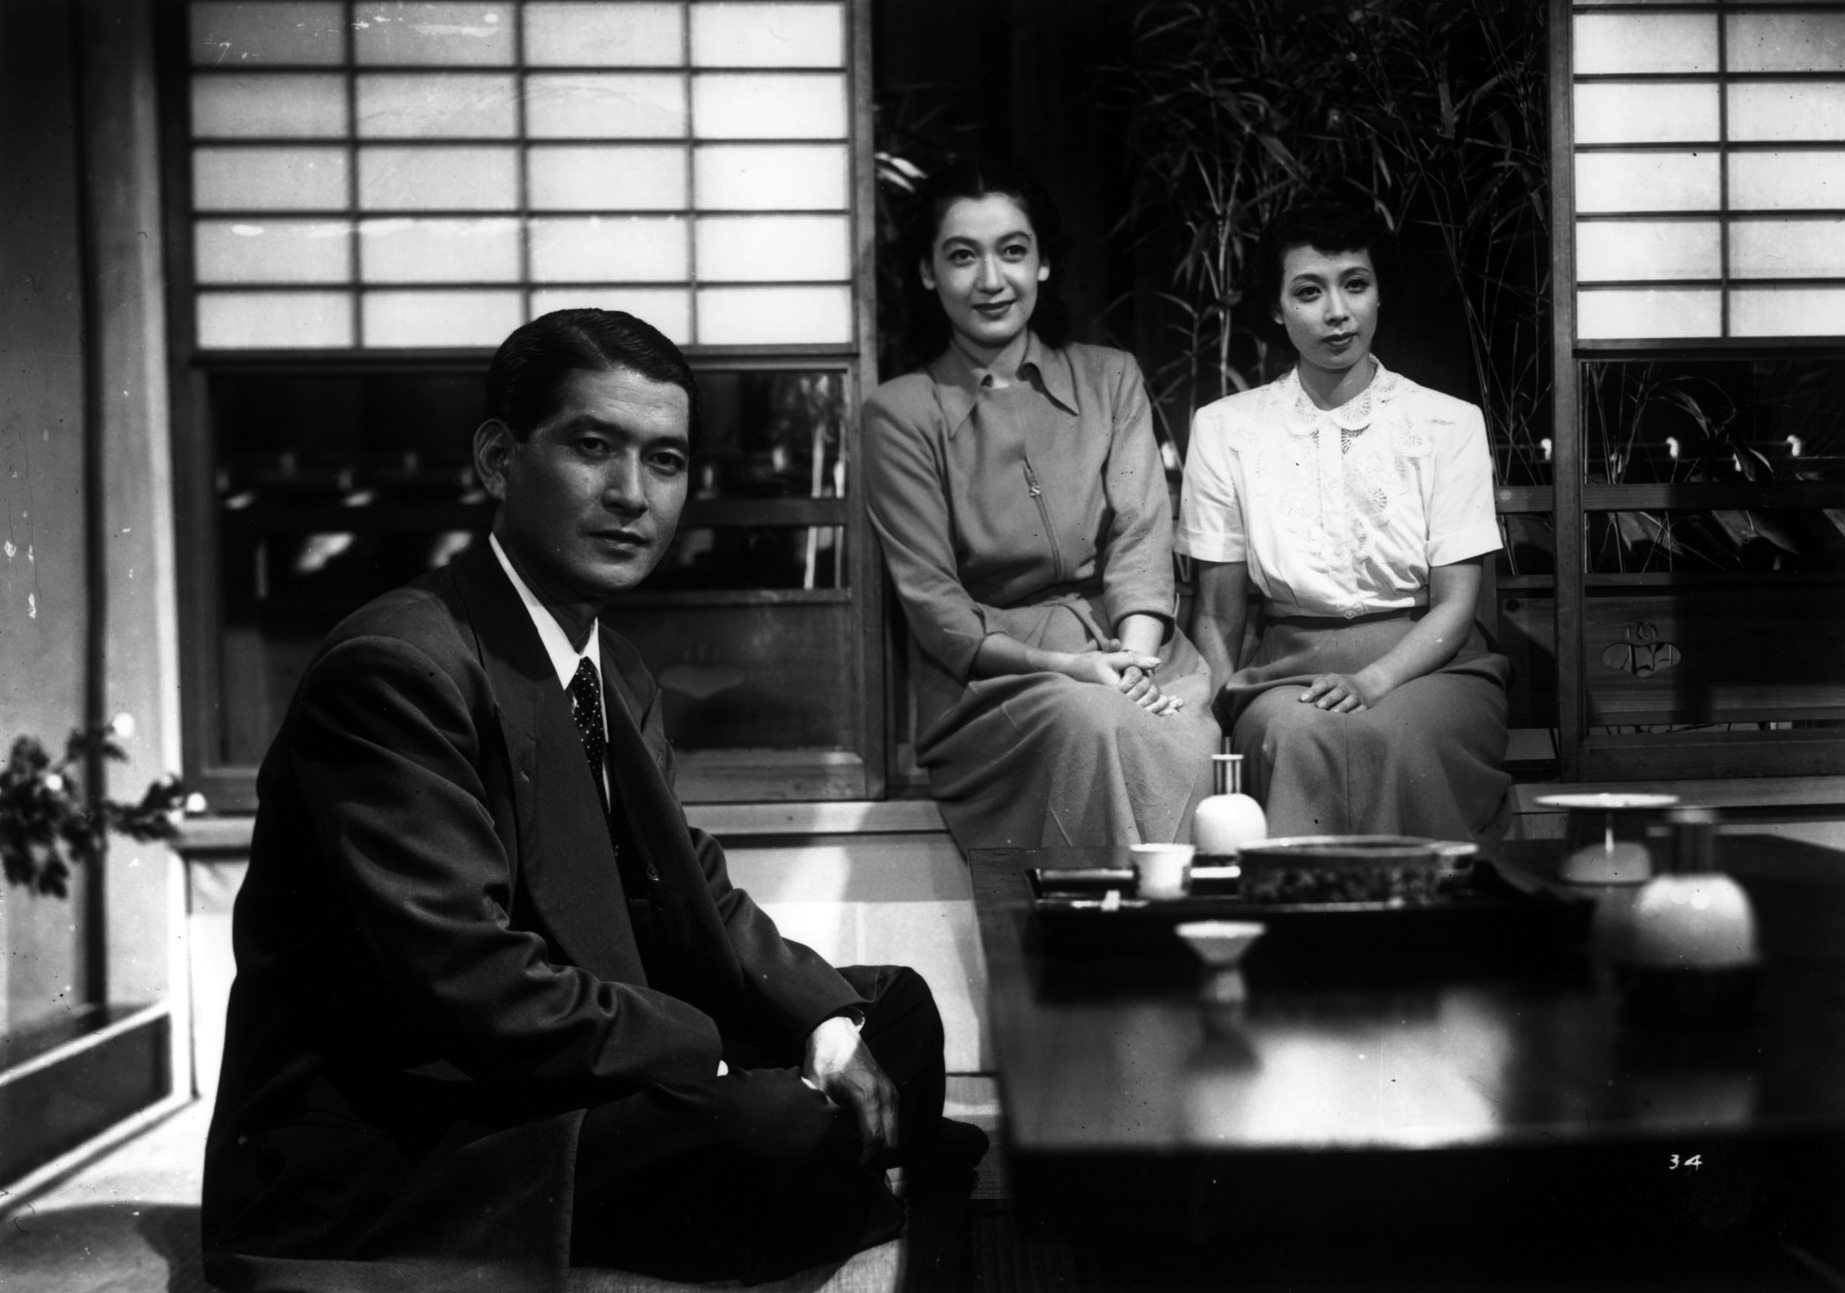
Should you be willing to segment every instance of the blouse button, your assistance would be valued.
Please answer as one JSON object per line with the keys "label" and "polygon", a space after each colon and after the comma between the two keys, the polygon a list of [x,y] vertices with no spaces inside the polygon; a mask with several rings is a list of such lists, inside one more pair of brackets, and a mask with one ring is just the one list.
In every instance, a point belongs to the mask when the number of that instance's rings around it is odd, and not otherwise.
{"label": "blouse button", "polygon": [[1342,613],[1344,618],[1351,620],[1357,618],[1359,613],[1357,609],[1353,608],[1348,608]]}

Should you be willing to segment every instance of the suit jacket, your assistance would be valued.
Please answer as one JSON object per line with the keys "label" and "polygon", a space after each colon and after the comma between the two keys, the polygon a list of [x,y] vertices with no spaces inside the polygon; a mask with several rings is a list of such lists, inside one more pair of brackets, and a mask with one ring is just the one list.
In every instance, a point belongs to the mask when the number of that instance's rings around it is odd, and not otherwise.
{"label": "suit jacket", "polygon": [[484,542],[445,567],[371,603],[336,628],[309,666],[261,770],[251,863],[233,915],[237,965],[216,1111],[207,1147],[202,1219],[209,1272],[226,1285],[251,1283],[237,1263],[275,1258],[450,1259],[562,1266],[568,1262],[573,1156],[583,1108],[660,1083],[714,1077],[724,1035],[794,1042],[832,1012],[867,1003],[815,953],[783,938],[744,892],[731,887],[720,847],[687,825],[675,797],[657,690],[630,643],[602,629],[612,789],[630,844],[657,873],[658,925],[644,962],[571,709],[527,612]]}

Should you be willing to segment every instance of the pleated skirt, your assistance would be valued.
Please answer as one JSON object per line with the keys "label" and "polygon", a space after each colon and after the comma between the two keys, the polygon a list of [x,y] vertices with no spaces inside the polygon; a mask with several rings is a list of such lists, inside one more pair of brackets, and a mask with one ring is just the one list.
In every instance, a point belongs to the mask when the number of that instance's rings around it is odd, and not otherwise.
{"label": "pleated skirt", "polygon": [[1265,804],[1270,836],[1390,833],[1459,840],[1498,838],[1510,823],[1509,777],[1506,773],[1508,660],[1489,649],[1477,626],[1456,658],[1440,670],[1400,685],[1373,707],[1355,713],[1335,714],[1299,700],[1308,683],[1321,672],[1355,673],[1381,657],[1406,635],[1422,612],[1403,612],[1357,619],[1277,619],[1265,624],[1255,658],[1229,680],[1217,700],[1217,713],[1244,761],[1246,789]]}

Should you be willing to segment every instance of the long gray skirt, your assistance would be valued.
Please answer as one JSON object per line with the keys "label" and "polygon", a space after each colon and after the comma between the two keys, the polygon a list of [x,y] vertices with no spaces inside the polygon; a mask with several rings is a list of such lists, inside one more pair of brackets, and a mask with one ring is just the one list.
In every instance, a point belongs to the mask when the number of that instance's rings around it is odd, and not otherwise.
{"label": "long gray skirt", "polygon": [[[925,660],[918,676],[919,727],[918,762],[929,772],[931,791],[959,848],[1101,845],[1189,840],[1193,809],[1211,790],[1210,756],[1218,750],[1220,731],[1210,711],[1208,667],[1191,642],[1176,629],[1161,650],[1156,679],[1162,690],[1184,698],[1184,709],[1163,717],[1152,715],[1112,688],[1045,672],[959,682]],[[1095,600],[1070,595],[1028,606],[986,611],[988,626],[1043,650],[1095,650],[1106,637]]]}
{"label": "long gray skirt", "polygon": [[1355,713],[1332,713],[1298,699],[1314,676],[1325,672],[1354,673],[1381,657],[1408,633],[1420,613],[1403,612],[1359,619],[1279,619],[1266,624],[1254,661],[1229,679],[1218,699],[1218,711],[1236,751],[1244,755],[1246,789],[1265,804],[1270,836],[1395,833],[1461,840],[1498,838],[1510,821],[1509,778],[1503,769],[1507,743],[1507,659],[1488,650],[1476,625],[1462,651],[1444,668],[1398,686],[1375,706]]}

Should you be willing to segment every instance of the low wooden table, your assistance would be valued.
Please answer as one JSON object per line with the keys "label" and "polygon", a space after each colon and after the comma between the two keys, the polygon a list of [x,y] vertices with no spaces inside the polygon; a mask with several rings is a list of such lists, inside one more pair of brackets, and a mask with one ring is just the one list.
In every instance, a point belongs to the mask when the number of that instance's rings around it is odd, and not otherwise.
{"label": "low wooden table", "polygon": [[[1375,1253],[1344,1236],[1388,1236],[1490,1255],[1511,1242],[1531,1256],[1581,1249],[1558,1268],[1622,1247],[1641,1266],[1687,1252],[1710,1274],[1732,1257],[1747,1265],[1768,1251],[1778,1274],[1794,1279],[1835,1262],[1845,1211],[1845,853],[1769,836],[1725,836],[1721,864],[1744,884],[1756,907],[1765,960],[1757,1009],[1746,1026],[1699,1030],[1642,1028],[1626,1020],[1612,975],[1583,948],[1519,965],[1468,963],[1392,974],[1385,966],[1256,976],[1240,1013],[1210,1015],[1196,1000],[1197,971],[1184,951],[1111,958],[1047,954],[1037,939],[1027,868],[1126,866],[1126,850],[979,850],[970,857],[990,984],[991,1024],[1014,1195],[1030,1225],[1122,1257],[1110,1238],[1134,1237],[1134,1256],[1246,1250],[1254,1235],[1289,1235],[1268,1258],[1283,1265],[1315,1242],[1333,1270],[1372,1270]],[[1534,870],[1554,869],[1556,845],[1501,846],[1500,855]],[[1713,1242],[1729,1256],[1709,1263]]]}

